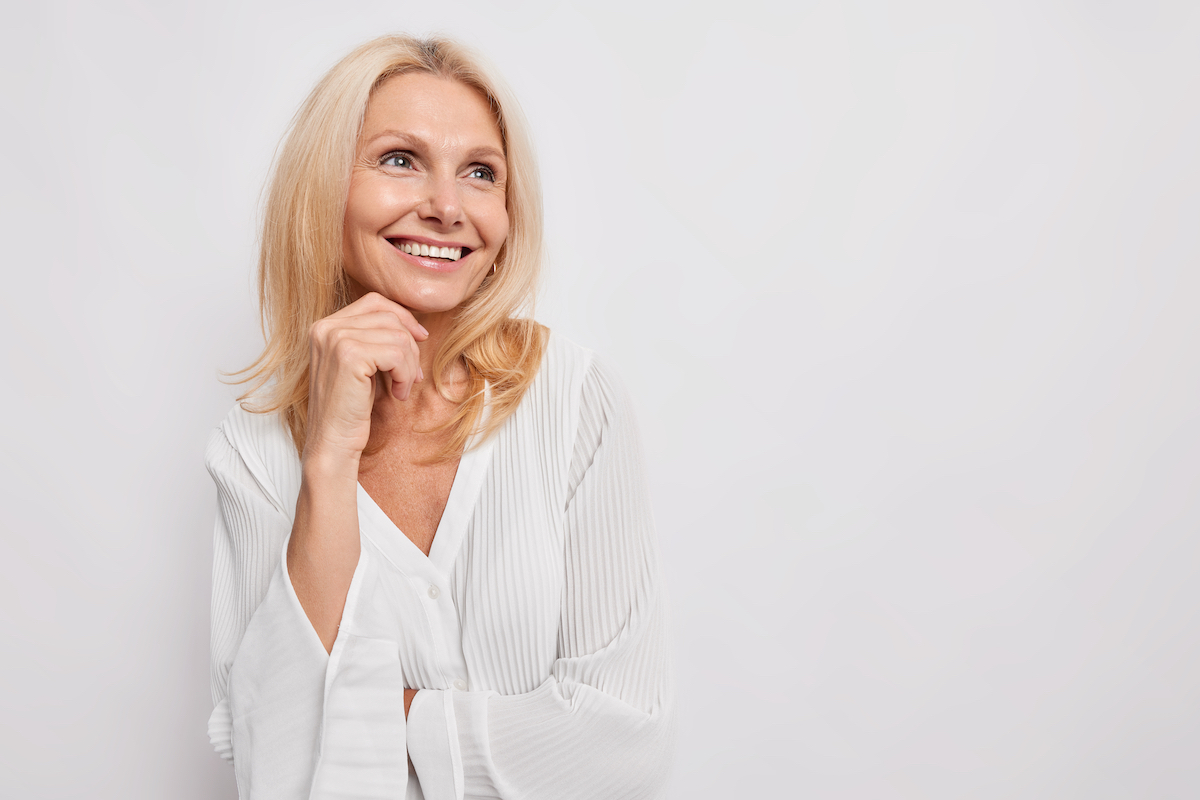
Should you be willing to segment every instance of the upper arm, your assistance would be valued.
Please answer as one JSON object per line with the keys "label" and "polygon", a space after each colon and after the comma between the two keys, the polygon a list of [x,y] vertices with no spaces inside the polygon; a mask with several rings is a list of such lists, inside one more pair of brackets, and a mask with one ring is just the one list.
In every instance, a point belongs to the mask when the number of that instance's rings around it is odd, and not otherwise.
{"label": "upper arm", "polygon": [[211,434],[204,462],[217,487],[217,511],[214,529],[211,622],[212,687],[214,703],[226,696],[229,670],[251,616],[265,595],[282,546],[290,532],[291,522],[264,490],[259,479],[254,476],[242,455],[233,445],[222,428],[218,427]]}
{"label": "upper arm", "polygon": [[[616,376],[603,362],[596,361],[585,378],[579,423],[571,470],[571,489],[566,511],[565,576],[559,646],[561,680],[577,680],[614,695],[648,713],[659,701],[667,681],[665,602],[642,448],[631,402]],[[636,676],[657,675],[661,680],[645,681]]]}

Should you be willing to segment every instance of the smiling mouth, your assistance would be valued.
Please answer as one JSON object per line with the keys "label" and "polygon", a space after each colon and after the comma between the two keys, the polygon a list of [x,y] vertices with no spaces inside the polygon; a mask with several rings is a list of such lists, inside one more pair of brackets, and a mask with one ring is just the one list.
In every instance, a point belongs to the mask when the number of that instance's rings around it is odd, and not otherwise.
{"label": "smiling mouth", "polygon": [[451,262],[459,260],[470,253],[472,249],[465,247],[440,247],[393,239],[389,239],[391,244],[402,252],[415,256],[437,259]]}

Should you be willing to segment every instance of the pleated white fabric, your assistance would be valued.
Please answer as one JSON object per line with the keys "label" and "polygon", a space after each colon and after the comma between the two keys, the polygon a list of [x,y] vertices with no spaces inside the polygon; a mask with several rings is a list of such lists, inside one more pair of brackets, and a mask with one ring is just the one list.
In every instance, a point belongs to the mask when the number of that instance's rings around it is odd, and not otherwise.
{"label": "pleated white fabric", "polygon": [[[629,403],[611,372],[589,352],[552,334],[541,370],[517,410],[494,436],[464,453],[428,558],[398,529],[360,486],[358,504],[362,548],[333,650],[327,655],[292,590],[284,557],[300,483],[300,462],[281,419],[234,409],[213,433],[205,459],[218,488],[212,607],[213,710],[208,729],[216,751],[233,760],[241,797],[262,800],[304,798],[519,799],[661,798],[674,734],[663,593],[638,436]],[[419,688],[405,722],[403,688]]]}

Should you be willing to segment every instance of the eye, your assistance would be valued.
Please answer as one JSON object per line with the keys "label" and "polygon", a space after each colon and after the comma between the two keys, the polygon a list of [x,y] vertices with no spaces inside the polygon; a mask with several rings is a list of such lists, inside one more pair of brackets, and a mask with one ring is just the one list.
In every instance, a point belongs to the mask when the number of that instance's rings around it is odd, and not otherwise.
{"label": "eye", "polygon": [[385,166],[409,169],[413,168],[413,159],[410,153],[399,151],[393,151],[384,155],[380,162],[381,166]]}
{"label": "eye", "polygon": [[496,180],[494,171],[491,168],[484,165],[475,165],[469,174],[469,177],[473,178],[486,180],[492,182]]}

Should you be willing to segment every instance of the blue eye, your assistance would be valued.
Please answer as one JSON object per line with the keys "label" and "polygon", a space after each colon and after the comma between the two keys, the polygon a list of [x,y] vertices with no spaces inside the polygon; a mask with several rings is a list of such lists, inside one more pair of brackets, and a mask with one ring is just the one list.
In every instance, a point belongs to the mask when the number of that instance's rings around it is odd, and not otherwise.
{"label": "blue eye", "polygon": [[412,168],[413,162],[410,154],[403,152],[392,152],[385,155],[380,162],[382,166],[398,167],[408,169]]}
{"label": "blue eye", "polygon": [[495,175],[492,169],[483,165],[476,165],[469,174],[469,177],[481,179],[493,182],[496,180]]}

